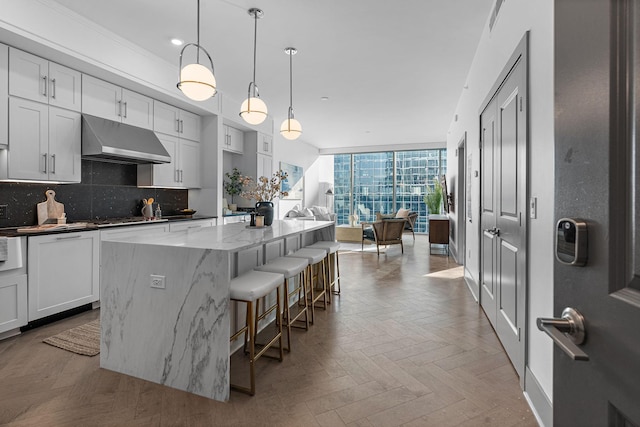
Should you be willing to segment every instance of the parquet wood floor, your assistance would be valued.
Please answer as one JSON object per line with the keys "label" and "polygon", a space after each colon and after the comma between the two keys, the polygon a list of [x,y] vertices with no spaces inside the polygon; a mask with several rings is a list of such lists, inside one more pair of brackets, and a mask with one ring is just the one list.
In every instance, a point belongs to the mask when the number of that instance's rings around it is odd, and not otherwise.
{"label": "parquet wood floor", "polygon": [[[229,403],[221,403],[99,368],[99,357],[80,356],[42,343],[43,338],[97,318],[99,311],[86,312],[0,342],[0,425],[17,426],[425,426],[533,426],[537,424],[521,392],[516,375],[486,318],[464,284],[461,267],[443,255],[429,255],[427,236],[416,236],[416,242],[405,236],[405,254],[401,256],[399,247],[390,247],[378,258],[374,252],[342,251],[341,258],[343,291],[326,312],[318,309],[315,323],[308,332],[294,330],[291,351],[282,363],[264,358],[257,362],[257,394],[253,397],[232,391]],[[240,367],[239,354],[232,358],[234,368]]]}

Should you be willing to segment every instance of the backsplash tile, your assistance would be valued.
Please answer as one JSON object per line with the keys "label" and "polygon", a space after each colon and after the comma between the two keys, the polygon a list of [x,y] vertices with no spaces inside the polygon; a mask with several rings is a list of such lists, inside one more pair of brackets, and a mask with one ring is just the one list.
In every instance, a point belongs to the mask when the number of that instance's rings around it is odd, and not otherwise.
{"label": "backsplash tile", "polygon": [[39,184],[17,183],[0,183],[0,204],[8,204],[6,220],[0,219],[0,227],[6,227],[36,225],[37,221],[36,205],[46,200],[45,191],[52,188],[56,193],[56,200],[64,205],[68,220],[75,221],[116,217],[141,216],[142,199],[155,198],[154,207],[159,202],[164,216],[176,214],[178,210],[188,207],[188,190],[174,189],[137,188],[137,166],[86,160],[82,160],[82,182],[78,184]]}

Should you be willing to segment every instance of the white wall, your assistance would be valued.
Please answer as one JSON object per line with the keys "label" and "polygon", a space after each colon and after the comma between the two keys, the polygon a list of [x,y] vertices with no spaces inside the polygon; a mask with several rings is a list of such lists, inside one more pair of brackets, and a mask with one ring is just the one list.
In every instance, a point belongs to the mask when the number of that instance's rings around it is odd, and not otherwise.
{"label": "white wall", "polygon": [[[277,218],[281,219],[294,206],[298,204],[301,206],[312,206],[317,201],[320,190],[319,179],[319,168],[318,163],[319,153],[317,148],[300,140],[301,139],[291,141],[284,138],[277,132],[273,135],[274,145],[274,171],[280,169],[280,162],[283,161],[290,164],[303,167],[304,173],[304,193],[303,200],[280,200],[277,204]],[[324,202],[320,205],[324,206]]]}
{"label": "white wall", "polygon": [[[449,176],[450,182],[457,182],[457,161],[454,150],[467,131],[467,151],[472,157],[474,171],[479,171],[479,116],[482,105],[507,61],[526,32],[530,30],[529,63],[530,70],[529,104],[530,125],[529,172],[530,197],[537,197],[538,210],[537,219],[529,219],[528,323],[528,366],[550,400],[552,399],[553,353],[551,340],[536,329],[535,318],[540,317],[551,317],[553,313],[553,197],[554,167],[553,60],[553,1],[508,0],[504,2],[493,30],[489,34],[488,23],[480,40],[479,46],[467,79],[467,88],[463,89],[456,111],[458,121],[453,120],[447,137]],[[473,221],[455,229],[466,231],[466,266],[477,284],[479,273],[479,177],[472,177],[472,195]]]}

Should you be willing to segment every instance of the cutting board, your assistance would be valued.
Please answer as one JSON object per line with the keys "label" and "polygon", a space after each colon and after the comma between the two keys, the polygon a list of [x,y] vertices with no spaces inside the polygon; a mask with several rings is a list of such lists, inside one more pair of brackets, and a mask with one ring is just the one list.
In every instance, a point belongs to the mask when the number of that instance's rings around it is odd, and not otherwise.
{"label": "cutting board", "polygon": [[57,219],[63,216],[64,212],[64,205],[60,203],[55,200],[55,191],[51,190],[47,190],[45,193],[47,200],[44,202],[38,203],[37,208],[38,224],[40,225],[49,222],[46,220],[53,220],[51,222],[57,222]]}

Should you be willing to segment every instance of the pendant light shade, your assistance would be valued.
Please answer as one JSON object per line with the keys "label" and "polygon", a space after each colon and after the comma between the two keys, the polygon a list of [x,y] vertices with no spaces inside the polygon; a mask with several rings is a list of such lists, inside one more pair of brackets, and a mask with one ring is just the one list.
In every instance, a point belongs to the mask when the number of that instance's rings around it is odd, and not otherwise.
{"label": "pendant light shade", "polygon": [[[203,101],[210,98],[216,94],[216,81],[214,75],[214,68],[212,60],[209,54],[200,44],[200,1],[197,1],[197,42],[186,44],[182,49],[180,54],[179,75],[179,81],[176,86],[189,98],[196,101]],[[195,46],[196,52],[196,62],[183,66],[183,56],[187,48]],[[209,68],[206,65],[200,64],[200,55],[202,51],[208,60]]]}
{"label": "pendant light shade", "polygon": [[266,118],[268,114],[267,106],[259,97],[259,90],[255,83],[256,67],[257,24],[257,20],[263,17],[264,14],[262,10],[255,8],[251,8],[248,12],[254,19],[254,39],[253,62],[253,79],[248,88],[248,95],[246,100],[241,104],[240,115],[248,124],[255,125],[262,123]]}
{"label": "pendant light shade", "polygon": [[294,116],[292,104],[292,58],[297,52],[296,48],[290,47],[286,47],[285,52],[290,56],[290,105],[288,111],[287,119],[284,120],[280,128],[280,132],[283,137],[289,140],[294,140],[298,138],[302,133],[302,129],[301,125],[298,120],[295,119]]}

